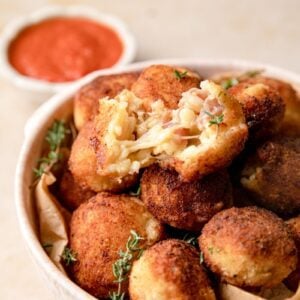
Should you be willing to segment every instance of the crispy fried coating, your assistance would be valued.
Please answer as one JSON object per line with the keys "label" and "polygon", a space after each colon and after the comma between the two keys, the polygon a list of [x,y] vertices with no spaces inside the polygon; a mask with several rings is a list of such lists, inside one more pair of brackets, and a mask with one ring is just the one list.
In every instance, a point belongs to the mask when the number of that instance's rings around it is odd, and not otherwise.
{"label": "crispy fried coating", "polygon": [[291,273],[285,280],[284,282],[290,290],[296,291],[299,285],[300,281],[300,215],[296,217],[288,220],[286,223],[289,227],[291,231],[297,248],[298,254],[298,261],[297,265],[296,270]]}
{"label": "crispy fried coating", "polygon": [[134,263],[130,277],[129,290],[131,300],[138,300],[192,300],[199,299],[204,300],[212,300],[216,299],[213,289],[203,267],[199,263],[199,255],[193,247],[186,243],[180,240],[170,239],[158,243],[145,251],[141,258]]}
{"label": "crispy fried coating", "polygon": [[275,212],[283,216],[295,215],[300,213],[300,138],[279,137],[266,142],[257,148],[255,154],[249,157],[242,171],[241,184],[254,195],[255,201],[262,206]]}
{"label": "crispy fried coating", "polygon": [[289,136],[300,136],[300,99],[298,98],[296,90],[292,86],[292,85],[284,81],[278,79],[262,76],[257,76],[244,81],[250,84],[254,84],[261,83],[267,85],[272,89],[278,92],[282,98],[285,104],[286,109],[285,110],[284,118],[282,122],[280,127],[280,131]]}
{"label": "crispy fried coating", "polygon": [[69,170],[65,170],[67,171],[64,171],[63,175],[59,184],[59,199],[60,201],[63,205],[65,207],[71,211],[75,210],[78,206],[89,199],[95,195],[95,192],[90,189],[86,187],[81,187],[75,180],[73,176]]}
{"label": "crispy fried coating", "polygon": [[139,77],[137,81],[133,84],[132,89],[133,93],[144,101],[144,105],[147,110],[151,110],[151,104],[159,99],[163,101],[164,105],[168,108],[174,109],[177,108],[182,93],[192,88],[198,88],[200,83],[200,76],[193,71],[186,68],[173,66],[161,65],[152,65],[152,66],[145,68]]}
{"label": "crispy fried coating", "polygon": [[265,84],[252,82],[254,79],[250,79],[242,82],[228,89],[228,93],[232,96],[236,98],[241,105],[244,113],[249,130],[249,139],[256,141],[270,136],[277,132],[284,116],[285,108],[284,101],[278,92]]}
{"label": "crispy fried coating", "polygon": [[168,108],[160,101],[153,103],[151,112],[146,112],[142,105],[143,101],[131,92],[125,90],[114,99],[101,101],[99,113],[94,120],[96,134],[95,139],[98,167],[97,172],[105,176],[110,174],[121,177],[138,172],[140,168],[146,167],[156,162],[165,168],[175,169],[184,181],[191,181],[224,168],[230,164],[232,160],[243,148],[248,135],[248,131],[240,104],[226,93],[220,86],[208,81],[203,81],[200,89],[191,89],[183,94],[177,109],[173,110]]}
{"label": "crispy fried coating", "polygon": [[98,113],[99,105],[99,99],[106,97],[114,97],[120,92],[124,89],[130,89],[132,85],[137,79],[139,75],[138,73],[124,73],[122,74],[111,75],[105,76],[101,76],[95,79],[91,82],[82,87],[76,94],[74,98],[74,121],[77,129],[80,130],[87,121],[92,120],[94,116]]}
{"label": "crispy fried coating", "polygon": [[204,256],[204,260],[208,267],[221,278],[222,281],[241,287],[264,287],[266,288],[276,286],[296,268],[297,260],[297,250],[293,238],[284,221],[271,212],[264,209],[253,206],[252,207],[236,208],[232,208],[222,211],[214,216],[204,227],[199,239],[200,248]]}
{"label": "crispy fried coating", "polygon": [[90,189],[96,192],[107,191],[115,192],[119,192],[124,190],[135,184],[137,179],[137,174],[124,176],[122,179],[112,176],[104,176],[97,173],[97,161],[96,154],[94,150],[94,143],[93,136],[95,135],[94,130],[94,126],[92,120],[91,122],[86,123],[79,133],[77,137],[72,146],[69,161],[69,168],[74,178],[82,187]]}
{"label": "crispy fried coating", "polygon": [[227,171],[223,170],[209,175],[199,180],[186,183],[181,180],[177,172],[173,170],[167,170],[160,168],[157,164],[147,168],[142,175],[141,184],[141,198],[147,208],[156,218],[162,222],[177,228],[193,231],[199,233],[206,222],[214,215],[221,210],[230,206],[232,201],[232,193],[230,180]]}
{"label": "crispy fried coating", "polygon": [[[142,248],[146,248],[150,246],[161,239],[163,235],[163,227],[145,208],[142,202],[136,198],[125,195],[115,195],[104,193],[100,193],[83,204],[73,213],[70,225],[70,247],[76,254],[77,261],[72,264],[70,272],[71,277],[84,289],[96,297],[107,298],[110,292],[116,291],[118,286],[113,275],[112,267],[115,261],[119,259],[119,251],[126,251],[126,244],[133,230],[144,238],[138,245]],[[128,284],[126,280],[122,285],[122,290],[126,293]]]}
{"label": "crispy fried coating", "polygon": [[270,77],[260,75],[261,72],[250,72],[252,71],[243,73],[239,72],[228,72],[214,75],[211,79],[215,82],[222,84],[225,86],[229,83],[229,85],[238,83],[257,84],[263,84],[269,86],[273,91],[277,91],[283,100],[285,105],[285,112],[284,117],[280,125],[279,131],[284,135],[291,136],[300,136],[300,100],[299,96],[293,86],[285,81]]}

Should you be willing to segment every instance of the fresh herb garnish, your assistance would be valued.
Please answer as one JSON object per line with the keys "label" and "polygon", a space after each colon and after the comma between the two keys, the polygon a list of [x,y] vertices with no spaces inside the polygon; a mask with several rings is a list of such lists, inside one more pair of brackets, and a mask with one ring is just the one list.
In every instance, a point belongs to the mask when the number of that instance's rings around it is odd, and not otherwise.
{"label": "fresh herb garnish", "polygon": [[77,261],[76,256],[76,254],[71,248],[65,247],[63,252],[61,256],[61,257],[66,265],[67,266],[68,266],[74,262]]}
{"label": "fresh herb garnish", "polygon": [[116,278],[115,282],[118,283],[118,290],[110,293],[108,297],[112,300],[123,300],[126,294],[121,292],[122,282],[128,279],[128,275],[131,269],[134,258],[138,258],[143,254],[143,249],[139,247],[140,241],[144,239],[133,230],[131,230],[130,233],[131,234],[128,239],[126,245],[126,251],[119,250],[119,259],[113,264],[112,268],[115,279]]}
{"label": "fresh herb garnish", "polygon": [[135,196],[136,197],[140,196],[141,192],[141,186],[139,185],[137,189],[134,191],[130,191],[129,194],[131,196]]}
{"label": "fresh herb garnish", "polygon": [[52,248],[53,246],[53,244],[49,243],[45,243],[41,246],[45,249]]}
{"label": "fresh herb garnish", "polygon": [[212,247],[208,247],[208,250],[210,254],[213,254],[214,248]]}
{"label": "fresh herb garnish", "polygon": [[195,247],[197,247],[197,237],[190,235],[192,234],[187,233],[183,238],[183,242],[184,241],[190,244]]}
{"label": "fresh herb garnish", "polygon": [[264,71],[262,70],[251,70],[249,71],[248,71],[241,75],[241,76],[248,77],[254,77],[262,73]]}
{"label": "fresh herb garnish", "polygon": [[204,256],[202,251],[201,251],[199,256],[199,260],[200,264],[203,264],[204,260]]}
{"label": "fresh herb garnish", "polygon": [[223,123],[224,118],[224,114],[218,115],[214,115],[207,111],[205,111],[206,114],[212,118],[209,121],[209,126],[216,125],[218,126]]}
{"label": "fresh herb garnish", "polygon": [[252,70],[245,72],[240,75],[239,76],[226,79],[221,82],[221,86],[225,89],[228,89],[236,85],[240,82],[245,79],[254,77],[262,73],[264,71],[262,70]]}
{"label": "fresh herb garnish", "polygon": [[187,71],[181,72],[175,69],[174,72],[174,74],[177,80],[180,80],[186,77],[188,72]]}
{"label": "fresh herb garnish", "polygon": [[230,78],[226,80],[221,82],[221,86],[225,89],[228,89],[238,84],[239,83],[238,79],[234,78]]}
{"label": "fresh herb garnish", "polygon": [[47,155],[43,157],[38,160],[39,164],[38,167],[33,169],[33,171],[37,179],[38,179],[45,173],[51,170],[52,167],[62,159],[62,153],[60,152],[62,144],[65,140],[67,135],[71,133],[70,128],[67,128],[65,122],[62,120],[55,120],[53,124],[49,129],[46,136],[45,140],[46,140],[49,146],[49,151]]}

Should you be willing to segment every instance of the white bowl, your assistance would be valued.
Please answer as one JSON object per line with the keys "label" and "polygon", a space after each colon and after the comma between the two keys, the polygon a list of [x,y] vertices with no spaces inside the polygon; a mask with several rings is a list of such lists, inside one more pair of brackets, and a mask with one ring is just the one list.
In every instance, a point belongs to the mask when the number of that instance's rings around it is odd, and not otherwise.
{"label": "white bowl", "polygon": [[74,300],[91,298],[92,297],[59,271],[47,256],[40,243],[37,235],[36,226],[33,209],[33,202],[29,187],[32,181],[32,170],[35,165],[40,153],[41,145],[48,127],[52,123],[55,118],[59,118],[72,113],[72,97],[79,88],[99,76],[127,72],[140,71],[151,64],[158,63],[182,66],[186,66],[199,72],[202,76],[207,77],[219,72],[229,71],[233,70],[242,71],[262,69],[266,72],[265,74],[285,80],[298,85],[300,84],[300,75],[295,74],[272,66],[262,64],[232,60],[211,60],[189,59],[174,59],[172,60],[148,61],[123,67],[117,70],[105,70],[97,71],[88,75],[72,86],[53,97],[39,108],[29,120],[25,129],[25,138],[18,162],[15,180],[15,193],[17,214],[23,236],[31,254],[39,269],[47,280],[47,285],[50,286],[56,299],[70,299]]}
{"label": "white bowl", "polygon": [[17,36],[20,31],[29,26],[40,22],[46,19],[60,16],[71,17],[85,17],[110,27],[117,33],[123,44],[124,49],[122,55],[113,67],[122,66],[132,62],[134,60],[136,53],[136,42],[134,37],[125,24],[117,17],[107,14],[101,13],[94,8],[86,6],[77,5],[77,6],[62,7],[58,6],[48,6],[29,15],[17,18],[7,24],[2,33],[0,39],[0,70],[3,76],[7,77],[9,79],[16,85],[22,88],[34,91],[49,92],[57,92],[75,82],[56,83],[35,79],[31,77],[20,74],[10,63],[8,57],[8,50],[12,40]]}

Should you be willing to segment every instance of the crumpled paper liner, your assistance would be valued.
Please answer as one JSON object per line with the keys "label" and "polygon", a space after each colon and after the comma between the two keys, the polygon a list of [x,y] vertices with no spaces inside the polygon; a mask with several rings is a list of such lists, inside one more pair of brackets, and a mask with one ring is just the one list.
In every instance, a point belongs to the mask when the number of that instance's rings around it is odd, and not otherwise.
{"label": "crumpled paper liner", "polygon": [[43,174],[35,189],[36,208],[39,222],[39,231],[41,244],[43,245],[50,258],[60,270],[66,274],[65,270],[61,263],[61,256],[65,247],[68,243],[68,225],[70,218],[70,213],[64,209],[53,195],[49,191],[48,187],[53,184],[56,180],[53,174],[49,173],[50,174]]}
{"label": "crumpled paper liner", "polygon": [[280,284],[280,285],[272,289],[266,289],[262,294],[258,295],[251,293],[237,287],[233,286],[229,284],[221,284],[219,288],[220,295],[222,300],[266,300],[264,299],[273,300],[300,300],[300,284],[295,294],[289,290],[284,284]]}
{"label": "crumpled paper liner", "polygon": [[[53,174],[49,173],[50,174],[43,174],[35,189],[35,196],[37,212],[39,223],[40,240],[43,245],[50,244],[53,246],[44,250],[47,252],[50,258],[63,273],[67,275],[61,262],[61,256],[65,247],[68,243],[68,226],[71,214],[65,209],[61,205],[55,197],[50,193],[49,188],[56,180]],[[282,284],[275,288],[267,290],[259,296],[246,291],[234,286],[227,284],[221,284],[219,288],[220,297],[223,300],[300,300],[300,285],[295,295]]]}

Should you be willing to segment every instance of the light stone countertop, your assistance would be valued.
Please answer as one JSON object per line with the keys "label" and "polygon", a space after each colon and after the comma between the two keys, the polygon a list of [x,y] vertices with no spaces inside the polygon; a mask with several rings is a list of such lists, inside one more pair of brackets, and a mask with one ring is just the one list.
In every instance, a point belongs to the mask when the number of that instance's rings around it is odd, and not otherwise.
{"label": "light stone countertop", "polygon": [[[126,22],[137,37],[138,45],[137,61],[156,58],[193,57],[208,58],[235,58],[260,61],[269,63],[289,69],[300,73],[300,61],[299,57],[300,49],[300,0],[237,0],[208,0],[204,1],[196,0],[92,0],[88,1],[64,0],[54,0],[50,1],[38,0],[0,0],[0,31],[6,22],[19,15],[29,13],[48,4],[59,4],[63,5],[78,4],[91,5],[102,11],[117,15]],[[0,236],[1,240],[0,255],[0,299],[40,299],[47,300],[53,298],[28,255],[20,234],[16,218],[13,193],[13,184],[16,161],[23,137],[23,131],[26,120],[39,105],[39,100],[46,100],[50,95],[29,92],[16,88],[6,80],[0,77],[0,139],[1,143],[0,168]]]}

